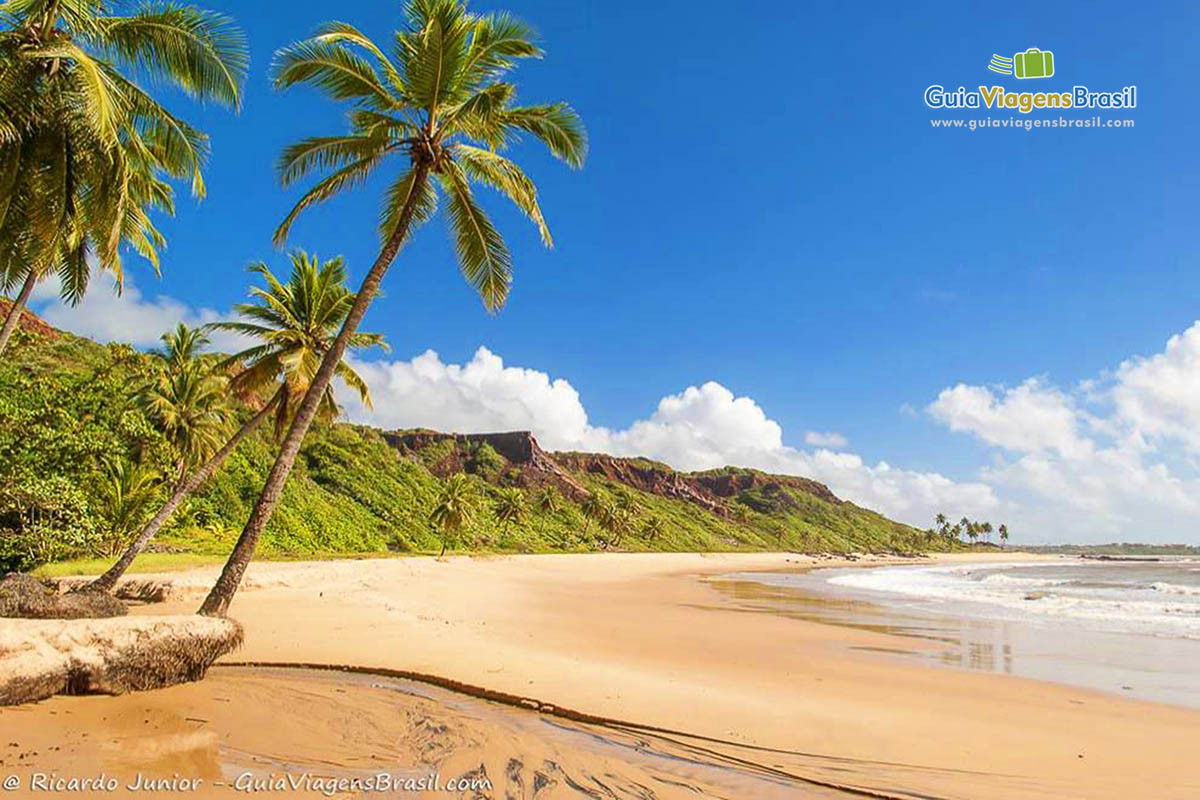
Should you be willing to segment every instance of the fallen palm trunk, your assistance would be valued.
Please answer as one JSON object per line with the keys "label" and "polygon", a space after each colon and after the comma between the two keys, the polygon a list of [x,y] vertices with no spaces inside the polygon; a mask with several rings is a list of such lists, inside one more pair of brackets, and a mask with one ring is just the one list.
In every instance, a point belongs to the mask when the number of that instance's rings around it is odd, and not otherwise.
{"label": "fallen palm trunk", "polygon": [[61,619],[106,618],[124,616],[127,612],[125,605],[118,599],[107,594],[98,592],[80,592],[69,594],[62,594],[29,575],[11,574],[0,580],[0,617],[36,619]]}
{"label": "fallen palm trunk", "polygon": [[159,688],[201,679],[215,660],[241,646],[243,634],[240,624],[230,619],[189,616],[148,616],[79,620],[0,620],[0,706],[32,702],[58,694],[114,694]]}

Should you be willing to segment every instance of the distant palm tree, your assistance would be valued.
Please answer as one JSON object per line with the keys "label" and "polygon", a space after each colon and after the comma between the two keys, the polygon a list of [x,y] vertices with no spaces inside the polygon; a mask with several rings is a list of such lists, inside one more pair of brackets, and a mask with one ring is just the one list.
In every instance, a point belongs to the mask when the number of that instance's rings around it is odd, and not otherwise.
{"label": "distant palm tree", "polygon": [[613,501],[604,504],[599,521],[601,526],[609,535],[606,545],[619,547],[625,534],[632,530],[633,520],[632,514]]}
{"label": "distant palm tree", "polygon": [[993,525],[989,522],[984,522],[979,526],[979,530],[982,534],[985,541],[990,543],[990,535],[993,530]]}
{"label": "distant palm tree", "polygon": [[540,512],[548,515],[555,514],[562,508],[562,497],[557,488],[551,485],[543,486],[535,495],[533,502],[536,509]]}
{"label": "distant palm tree", "polygon": [[1009,537],[1009,533],[1008,528],[1006,524],[1001,524],[998,529],[999,537],[1001,541],[1002,545],[1006,544]]}
{"label": "distant palm tree", "polygon": [[151,212],[174,213],[173,189],[168,179],[190,179],[194,196],[205,194],[201,170],[208,153],[208,137],[164,109],[144,86],[170,86],[198,100],[238,107],[249,58],[244,36],[228,17],[172,2],[117,3],[94,0],[9,0],[0,4],[0,242],[0,289],[20,288],[0,329],[0,354],[5,350],[36,283],[55,273],[60,277],[62,299],[76,303],[86,291],[94,263],[122,280],[121,250],[130,249],[158,266],[158,252],[166,242],[151,220]]}
{"label": "distant palm tree", "polygon": [[581,536],[586,540],[591,522],[601,522],[605,514],[609,502],[606,496],[597,489],[587,496],[579,506],[585,520],[585,526]]}
{"label": "distant palm tree", "polygon": [[438,532],[441,539],[442,546],[439,558],[444,556],[449,540],[473,521],[476,507],[476,495],[474,487],[466,474],[460,472],[451,476],[444,481],[429,518],[431,523]]}
{"label": "distant palm tree", "polygon": [[514,487],[507,487],[499,490],[494,509],[497,520],[503,524],[502,537],[506,537],[510,523],[520,524],[524,519],[527,509],[525,496],[521,489]]}
{"label": "distant palm tree", "polygon": [[615,503],[616,507],[632,515],[636,515],[640,510],[640,505],[634,495],[628,491],[622,491],[616,494]]}
{"label": "distant palm tree", "polygon": [[656,515],[648,518],[643,524],[642,529],[642,533],[646,540],[652,542],[658,539],[665,530],[666,525],[663,519]]}
{"label": "distant palm tree", "polygon": [[[88,586],[89,590],[109,591],[185,499],[205,483],[217,471],[242,440],[273,415],[277,438],[312,382],[322,355],[349,313],[354,298],[345,285],[346,273],[340,257],[321,263],[318,257],[297,250],[291,255],[292,273],[287,283],[280,282],[263,263],[252,265],[251,271],[264,277],[266,288],[253,287],[250,295],[257,302],[237,305],[234,310],[246,321],[216,323],[212,328],[236,332],[259,342],[223,361],[217,368],[236,371],[228,383],[234,393],[247,398],[269,397],[255,414],[214,454],[175,486],[169,499],[138,534],[115,565]],[[338,374],[346,384],[356,390],[368,408],[372,401],[365,381],[344,362],[339,362]],[[356,333],[351,339],[352,348],[385,347],[380,334]],[[325,392],[318,410],[324,419],[334,419],[340,412],[331,391]],[[168,347],[167,361],[183,359],[186,347],[199,348],[194,337],[186,343],[177,336],[178,344]]]}
{"label": "distant palm tree", "polygon": [[498,152],[527,133],[544,143],[553,155],[578,168],[585,158],[586,138],[578,115],[566,104],[514,106],[516,86],[502,80],[519,59],[540,56],[528,27],[507,14],[478,15],[467,12],[464,0],[410,0],[405,6],[406,25],[393,35],[388,54],[353,26],[339,22],[325,24],[314,37],[280,50],[275,63],[275,86],[282,90],[305,82],[351,105],[349,135],[310,138],[287,148],[278,166],[287,186],[316,171],[329,173],[301,198],[275,234],[282,244],[299,213],[362,183],[382,164],[399,162],[399,171],[391,176],[381,217],[382,249],[364,279],[341,332],[327,352],[287,434],[241,537],[199,613],[224,615],[278,501],[323,392],[388,269],[414,228],[434,216],[439,191],[445,195],[453,239],[462,273],[490,311],[497,311],[507,298],[511,280],[511,255],[501,235],[476,201],[471,184],[489,185],[513,201],[537,226],[547,246],[552,242],[537,199],[536,187],[517,164]]}

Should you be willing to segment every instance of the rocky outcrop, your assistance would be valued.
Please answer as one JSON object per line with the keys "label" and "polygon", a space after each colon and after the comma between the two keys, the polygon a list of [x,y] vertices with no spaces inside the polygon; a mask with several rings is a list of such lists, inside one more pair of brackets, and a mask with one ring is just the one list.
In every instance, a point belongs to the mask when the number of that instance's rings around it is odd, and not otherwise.
{"label": "rocky outcrop", "polygon": [[425,449],[450,441],[454,446],[449,454],[429,468],[441,477],[469,468],[471,454],[479,444],[487,444],[508,463],[508,482],[526,488],[535,488],[547,485],[554,485],[568,498],[578,501],[590,494],[578,481],[566,472],[552,456],[540,447],[532,433],[527,431],[475,434],[449,434],[426,430],[384,432],[384,439],[403,454],[418,454]]}
{"label": "rocky outcrop", "polygon": [[719,516],[727,516],[730,512],[726,504],[694,483],[687,474],[677,472],[668,466],[641,459],[628,459],[599,454],[581,453],[556,453],[555,458],[565,467],[572,470],[591,473],[645,492],[686,501],[697,505]]}
{"label": "rocky outcrop", "polygon": [[[735,506],[734,499],[753,492],[756,510],[765,512],[790,510],[798,505],[791,492],[802,492],[832,504],[844,504],[824,484],[801,477],[773,475],[753,470],[732,468],[694,473],[678,472],[667,465],[641,458],[621,458],[604,454],[573,452],[546,452],[529,431],[477,434],[449,434],[428,430],[385,432],[385,439],[401,453],[421,459],[441,478],[462,470],[473,471],[475,454],[480,444],[486,444],[504,460],[505,468],[499,472],[504,483],[530,488],[555,484],[568,498],[578,501],[589,494],[574,475],[585,473],[644,492],[691,503],[721,517],[729,516]],[[441,448],[433,459],[430,448]]]}
{"label": "rocky outcrop", "polygon": [[[18,329],[43,337],[52,339],[60,336],[60,331],[47,323],[36,314],[25,308],[18,323]],[[0,321],[6,318],[12,305],[12,301],[5,298],[0,298]]]}

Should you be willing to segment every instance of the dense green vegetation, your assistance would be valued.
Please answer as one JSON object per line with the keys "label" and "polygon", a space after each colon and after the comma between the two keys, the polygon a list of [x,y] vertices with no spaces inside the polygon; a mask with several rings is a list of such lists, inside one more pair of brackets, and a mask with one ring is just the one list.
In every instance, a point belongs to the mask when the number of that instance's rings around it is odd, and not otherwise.
{"label": "dense green vegetation", "polygon": [[[571,471],[569,477],[610,504],[625,520],[614,528],[585,518],[580,504],[555,489],[521,488],[522,472],[489,445],[444,439],[407,454],[390,445],[379,430],[341,423],[316,425],[311,431],[261,543],[261,554],[275,558],[358,553],[437,553],[443,540],[429,518],[442,493],[447,462],[461,468],[472,487],[475,511],[447,542],[452,549],[517,552],[582,551],[613,547],[629,550],[705,550],[780,549],[831,551],[946,549],[949,543],[850,504],[835,504],[787,485],[761,484],[728,498],[729,513],[722,517],[694,503],[655,494],[589,472]],[[44,338],[21,331],[0,367],[0,569],[30,568],[42,563],[114,553],[124,542],[112,540],[117,509],[108,487],[116,464],[135,464],[167,476],[172,470],[171,447],[131,396],[131,389],[150,381],[161,358],[119,345],[104,346],[66,333]],[[188,499],[158,536],[152,551],[222,556],[229,552],[257,497],[278,447],[269,425],[249,436],[207,486]],[[669,473],[668,466],[636,458],[625,463]],[[169,487],[161,481],[153,486],[160,502]],[[749,471],[730,469],[707,474],[753,475]],[[244,407],[238,413],[244,421],[252,412]]]}

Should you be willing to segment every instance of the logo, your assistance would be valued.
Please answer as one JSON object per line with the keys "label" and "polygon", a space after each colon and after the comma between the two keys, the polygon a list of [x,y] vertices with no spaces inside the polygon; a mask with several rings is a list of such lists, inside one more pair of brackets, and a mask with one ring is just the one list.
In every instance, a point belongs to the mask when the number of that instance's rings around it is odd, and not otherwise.
{"label": "logo", "polygon": [[1030,48],[1025,51],[1017,53],[1011,58],[993,54],[988,66],[989,70],[1000,74],[1013,75],[1019,79],[1047,78],[1055,75],[1054,56],[1051,51],[1044,51],[1037,48]]}

